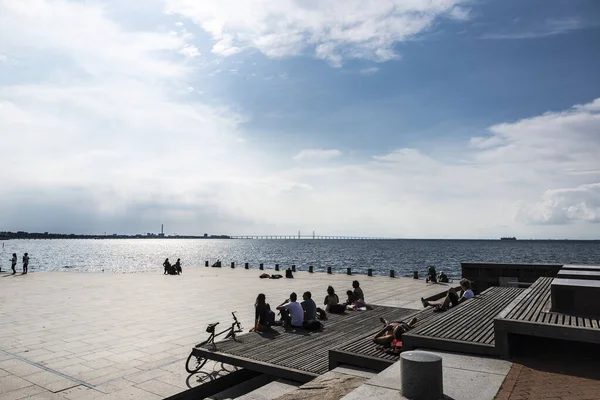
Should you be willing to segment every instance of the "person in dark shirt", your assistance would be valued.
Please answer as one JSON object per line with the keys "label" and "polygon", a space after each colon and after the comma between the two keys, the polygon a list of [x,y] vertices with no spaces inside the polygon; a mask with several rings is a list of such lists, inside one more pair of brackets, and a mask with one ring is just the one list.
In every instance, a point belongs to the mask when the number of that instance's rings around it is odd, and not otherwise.
{"label": "person in dark shirt", "polygon": [[270,306],[266,301],[266,297],[264,293],[260,293],[257,297],[255,304],[255,325],[251,332],[254,331],[260,332],[269,330],[271,326],[272,320],[274,320],[274,313],[271,311]]}
{"label": "person in dark shirt", "polygon": [[317,307],[315,303],[312,299],[311,296],[312,298],[311,292],[308,291],[303,294],[303,300],[301,303],[302,307],[304,310],[304,319],[305,321],[310,320],[315,320],[316,318],[316,311]]}
{"label": "person in dark shirt", "polygon": [[173,267],[175,271],[178,275],[182,273],[181,263],[179,257],[176,262],[173,266]]}
{"label": "person in dark shirt", "polygon": [[168,274],[170,269],[171,269],[171,265],[168,258],[166,258],[163,264],[164,270],[164,274]]}

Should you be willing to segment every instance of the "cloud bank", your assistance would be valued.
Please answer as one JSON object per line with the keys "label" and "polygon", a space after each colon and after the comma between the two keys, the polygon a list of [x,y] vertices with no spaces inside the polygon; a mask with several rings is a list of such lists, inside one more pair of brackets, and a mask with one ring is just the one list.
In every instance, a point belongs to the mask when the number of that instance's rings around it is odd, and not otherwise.
{"label": "cloud bank", "polygon": [[325,60],[335,67],[341,66],[344,61],[350,59],[365,59],[380,62],[396,59],[399,55],[393,46],[398,43],[408,40],[429,29],[438,18],[448,18],[462,20],[468,18],[468,10],[463,6],[470,1],[460,0],[353,0],[341,1],[333,0],[307,1],[283,0],[279,1],[259,0],[247,1],[225,0],[208,0],[199,2],[194,0],[167,0],[167,12],[192,20],[212,36],[214,43],[212,52],[224,56],[229,56],[248,49],[256,49],[271,58],[296,56],[310,49],[316,58]]}

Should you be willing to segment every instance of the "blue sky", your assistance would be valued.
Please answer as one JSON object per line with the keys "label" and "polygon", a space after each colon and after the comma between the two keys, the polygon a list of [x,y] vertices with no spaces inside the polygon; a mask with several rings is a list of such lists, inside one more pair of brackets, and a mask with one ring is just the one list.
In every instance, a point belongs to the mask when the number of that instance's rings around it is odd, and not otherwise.
{"label": "blue sky", "polygon": [[600,219],[600,128],[600,5],[595,1],[511,1],[426,0],[395,1],[280,1],[192,0],[100,1],[41,0],[27,4],[14,0],[0,0],[0,129],[4,143],[0,153],[7,166],[0,178],[8,192],[0,202],[0,230],[133,233],[153,231],[162,223],[177,233],[287,234],[302,230],[327,234],[402,237],[493,238],[504,235],[538,238],[596,238]]}

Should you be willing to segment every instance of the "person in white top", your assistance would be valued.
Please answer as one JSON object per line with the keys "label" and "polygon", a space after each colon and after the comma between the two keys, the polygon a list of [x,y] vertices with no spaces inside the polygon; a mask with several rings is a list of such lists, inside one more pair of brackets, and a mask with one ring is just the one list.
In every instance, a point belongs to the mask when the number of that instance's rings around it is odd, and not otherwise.
{"label": "person in white top", "polygon": [[463,302],[469,299],[474,298],[474,294],[471,288],[471,284],[469,280],[464,278],[460,280],[460,286],[462,290],[462,294],[459,296],[456,292],[456,288],[450,288],[443,302],[441,303],[436,303],[430,302],[421,298],[422,303],[424,307],[434,307],[436,311],[445,311],[451,307],[454,307]]}
{"label": "person in white top", "polygon": [[301,328],[303,325],[304,315],[304,311],[301,305],[297,301],[297,295],[293,291],[290,295],[289,299],[286,299],[277,309],[281,314],[281,319],[284,325],[294,327]]}

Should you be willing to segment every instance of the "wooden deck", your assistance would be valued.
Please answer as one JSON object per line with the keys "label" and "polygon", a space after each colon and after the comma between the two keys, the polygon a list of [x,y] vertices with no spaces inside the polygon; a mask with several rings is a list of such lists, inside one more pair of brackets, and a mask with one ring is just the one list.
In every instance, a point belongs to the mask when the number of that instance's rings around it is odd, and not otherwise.
{"label": "wooden deck", "polygon": [[600,320],[596,318],[587,318],[559,313],[551,312],[551,285],[553,278],[541,277],[533,285],[518,296],[494,321],[494,325],[497,347],[503,356],[510,356],[510,335],[515,334],[596,343],[600,344]]}
{"label": "wooden deck", "polygon": [[373,306],[373,310],[348,312],[342,315],[328,314],[328,321],[323,321],[324,329],[318,332],[308,332],[301,329],[285,331],[282,327],[275,327],[272,332],[263,334],[250,333],[239,336],[237,341],[228,340],[217,343],[217,349],[195,348],[194,353],[213,360],[223,362],[240,367],[282,378],[302,382],[307,382],[329,370],[329,350],[362,337],[371,337],[382,328],[380,317],[388,319],[404,319],[416,313],[416,310],[379,306]]}
{"label": "wooden deck", "polygon": [[525,289],[509,287],[492,287],[470,300],[445,312],[438,313],[428,321],[403,336],[403,347],[407,350],[418,348],[426,348],[469,353],[491,355],[497,354],[495,347],[494,326],[494,318],[510,303],[522,293]]}

